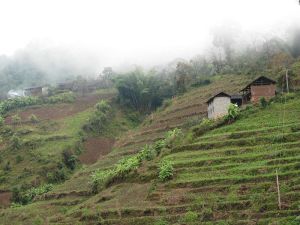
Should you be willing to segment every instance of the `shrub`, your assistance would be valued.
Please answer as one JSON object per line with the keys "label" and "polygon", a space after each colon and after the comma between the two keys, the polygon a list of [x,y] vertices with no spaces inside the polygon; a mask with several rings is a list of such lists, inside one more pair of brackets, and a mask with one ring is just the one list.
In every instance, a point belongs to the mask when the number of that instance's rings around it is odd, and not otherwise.
{"label": "shrub", "polygon": [[198,219],[198,215],[197,213],[192,211],[188,211],[188,213],[187,211],[181,220],[181,222],[188,223],[192,223],[197,221]]}
{"label": "shrub", "polygon": [[20,98],[10,99],[3,101],[0,104],[0,115],[2,115],[6,113],[11,110],[28,106],[33,105],[41,104],[42,102],[42,100],[40,98],[36,97],[23,97],[25,98]]}
{"label": "shrub", "polygon": [[47,173],[46,177],[48,182],[53,183],[59,183],[67,179],[67,172],[65,168],[63,167],[59,167],[57,168],[52,171]]}
{"label": "shrub", "polygon": [[111,177],[112,179],[113,172],[112,170],[104,171],[98,170],[92,173],[94,174],[91,175],[92,181],[92,190],[95,194],[96,193],[102,188],[105,188],[110,182]]}
{"label": "shrub", "polygon": [[95,107],[98,112],[107,113],[111,110],[111,108],[109,104],[104,100],[101,100],[100,102],[95,105]]}
{"label": "shrub", "polygon": [[69,169],[73,170],[75,169],[77,161],[77,157],[75,156],[71,150],[67,149],[66,149],[62,152],[63,160],[64,163]]}
{"label": "shrub", "polygon": [[158,140],[160,141],[156,141],[154,145],[154,149],[156,153],[157,157],[161,152],[163,148],[164,148],[166,144],[165,140]]}
{"label": "shrub", "polygon": [[226,121],[231,122],[237,119],[240,114],[240,110],[237,104],[233,104],[231,103],[228,108],[228,113],[225,117],[225,119]]}
{"label": "shrub", "polygon": [[46,184],[36,188],[30,188],[29,190],[25,190],[25,187],[14,187],[12,190],[12,201],[23,205],[30,203],[35,197],[41,195],[50,191],[53,189],[53,185],[51,184]]}
{"label": "shrub", "polygon": [[10,161],[7,161],[3,168],[4,171],[10,171],[12,167],[11,166]]}
{"label": "shrub", "polygon": [[260,107],[264,109],[265,108],[269,105],[268,104],[267,100],[263,97],[261,97],[259,101],[260,103]]}
{"label": "shrub", "polygon": [[63,93],[49,97],[50,98],[45,99],[45,103],[49,103],[52,104],[61,102],[64,103],[73,103],[75,100],[76,99],[74,94],[71,92],[65,92],[67,93]]}
{"label": "shrub", "polygon": [[0,126],[3,126],[4,124],[4,119],[1,115],[0,117]]}
{"label": "shrub", "polygon": [[36,115],[32,114],[31,114],[29,118],[29,121],[32,123],[38,123],[39,121],[39,120]]}
{"label": "shrub", "polygon": [[169,224],[166,220],[162,219],[160,219],[153,224],[155,225],[168,225]]}
{"label": "shrub", "polygon": [[167,160],[164,160],[161,164],[159,170],[159,179],[164,182],[165,181],[169,180],[173,177],[173,173],[174,169],[171,162]]}
{"label": "shrub", "polygon": [[83,130],[90,132],[102,133],[107,125],[108,122],[111,115],[111,108],[106,101],[102,100],[100,102],[95,105],[95,109],[96,109],[94,113],[88,121],[83,127]]}
{"label": "shrub", "polygon": [[140,161],[144,160],[148,160],[148,161],[152,160],[155,156],[155,152],[154,148],[150,145],[145,145],[142,149],[138,155],[139,155],[139,159]]}
{"label": "shrub", "polygon": [[16,125],[21,123],[21,117],[20,116],[16,114],[17,115],[14,115],[11,117],[12,121],[13,124]]}
{"label": "shrub", "polygon": [[17,135],[13,135],[10,141],[10,145],[11,149],[15,150],[19,150],[21,148],[22,144],[20,139]]}
{"label": "shrub", "polygon": [[182,130],[178,128],[174,128],[176,129],[171,130],[166,133],[165,140],[166,147],[172,147],[180,142],[184,135],[183,134]]}
{"label": "shrub", "polygon": [[137,169],[141,162],[142,158],[139,154],[136,156],[134,156],[120,160],[113,169],[105,170],[107,171],[97,170],[91,174],[91,178],[92,190],[95,194],[96,193],[102,188],[106,187],[112,182],[118,179],[122,179],[127,176],[130,172],[136,169]]}
{"label": "shrub", "polygon": [[21,163],[19,162],[23,161],[23,158],[19,155],[17,155],[15,161],[16,159],[16,163]]}

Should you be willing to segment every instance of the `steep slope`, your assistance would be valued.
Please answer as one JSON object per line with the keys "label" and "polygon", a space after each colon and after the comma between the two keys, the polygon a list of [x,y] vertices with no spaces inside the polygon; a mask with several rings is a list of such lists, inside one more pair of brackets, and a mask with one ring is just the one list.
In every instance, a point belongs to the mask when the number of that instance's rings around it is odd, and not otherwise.
{"label": "steep slope", "polygon": [[191,126],[191,125],[207,115],[207,109],[206,100],[210,98],[213,95],[221,91],[227,92],[230,94],[238,93],[248,82],[249,84],[250,77],[233,75],[227,75],[225,76],[218,76],[214,77],[211,84],[201,87],[193,89],[185,94],[181,96],[174,97],[164,109],[163,107],[150,115],[138,129],[128,132],[124,137],[119,139],[115,145],[116,151],[123,154],[135,152],[148,143],[150,143],[163,137],[166,131],[176,127],[180,127],[182,128]]}
{"label": "steep slope", "polygon": [[[300,167],[299,163],[300,155],[300,99],[294,99],[285,103],[275,103],[265,109],[255,109],[234,123],[211,131],[197,138],[190,144],[179,146],[172,149],[161,158],[147,163],[134,174],[125,181],[116,183],[109,188],[81,203],[76,208],[66,212],[60,224],[71,224],[79,220],[84,224],[143,224],[284,224],[299,224],[300,187]],[[157,181],[157,167],[159,160],[171,160],[175,169],[175,175],[173,180],[163,183]],[[276,170],[278,171],[281,196],[281,209],[278,208],[276,178]]]}
{"label": "steep slope", "polygon": [[[204,102],[210,94],[223,90],[233,94],[248,81],[244,77],[236,78],[224,77],[216,80],[210,85],[193,90],[182,96],[173,99],[171,105],[150,115],[142,125],[134,130],[126,133],[115,143],[113,152],[103,155],[94,163],[85,165],[80,169],[67,181],[59,185],[55,185],[53,190],[35,199],[34,203],[16,208],[1,209],[0,218],[3,224],[61,224],[194,224],[297,224],[296,218],[299,214],[300,198],[299,194],[300,182],[299,178],[300,168],[299,162],[300,102],[297,98],[290,100],[285,104],[281,102],[275,103],[265,109],[254,108],[250,110],[240,119],[234,123],[208,132],[191,140],[187,139],[180,145],[169,150],[165,149],[161,155],[153,160],[144,162],[140,168],[129,174],[126,179],[116,180],[105,189],[96,195],[91,192],[90,175],[97,169],[105,170],[111,168],[121,159],[137,152],[146,144],[152,143],[156,140],[164,136],[166,131],[178,126],[186,130],[189,126],[199,123],[199,118],[203,117],[206,106]],[[171,161],[175,170],[173,179],[167,182],[160,182],[158,178],[158,169],[160,162],[167,159]],[[277,205],[276,170],[278,170],[281,194],[282,208],[280,211]],[[102,143],[103,139],[92,137],[91,142],[97,144]],[[71,121],[77,120],[76,116],[70,116]],[[199,106],[192,106],[199,101]],[[119,120],[118,125],[123,123]]]}
{"label": "steep slope", "polygon": [[127,132],[115,141],[113,148],[113,151],[93,164],[78,171],[74,175],[71,179],[56,188],[53,192],[55,192],[54,196],[60,195],[61,193],[66,194],[72,192],[86,192],[90,190],[90,174],[97,169],[106,169],[112,166],[124,157],[134,154],[142,149],[146,144],[150,144],[159,139],[163,138],[166,132],[167,131],[176,127],[190,126],[190,123],[196,123],[206,115],[207,108],[205,101],[213,94],[219,91],[224,90],[230,93],[236,93],[249,81],[247,77],[241,76],[228,75],[221,77],[215,77],[210,85],[194,89],[181,96],[175,98],[171,100],[171,104],[164,109],[159,110],[148,116],[141,126],[138,127]]}

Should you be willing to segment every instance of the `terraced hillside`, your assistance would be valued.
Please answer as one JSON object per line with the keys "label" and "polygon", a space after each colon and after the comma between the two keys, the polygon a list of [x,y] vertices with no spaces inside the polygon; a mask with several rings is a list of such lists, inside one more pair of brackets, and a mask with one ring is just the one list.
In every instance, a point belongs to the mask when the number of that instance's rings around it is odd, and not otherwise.
{"label": "terraced hillside", "polygon": [[116,140],[113,146],[113,151],[106,155],[96,162],[89,166],[77,171],[71,179],[56,188],[53,194],[55,196],[68,193],[72,191],[77,193],[85,192],[91,188],[89,183],[91,173],[97,169],[107,169],[111,167],[121,159],[126,156],[134,154],[142,149],[146,144],[150,144],[164,137],[166,131],[170,130],[176,127],[190,126],[190,123],[196,123],[206,115],[207,106],[205,102],[212,94],[225,89],[228,93],[236,93],[247,83],[249,78],[242,76],[232,76],[228,75],[221,77],[215,77],[210,85],[194,89],[181,96],[172,99],[171,104],[165,108],[157,111],[147,117],[143,124],[134,129],[130,130]]}
{"label": "terraced hillside", "polygon": [[[286,104],[278,103],[274,104],[265,109],[257,109],[232,124],[216,129],[196,138],[193,143],[174,148],[160,160],[168,159],[172,162],[175,169],[175,176],[171,181],[164,183],[157,182],[157,166],[157,162],[148,163],[139,171],[138,175],[124,183],[117,184],[95,196],[78,207],[84,209],[85,213],[74,212],[70,214],[87,224],[91,224],[101,220],[103,224],[226,224],[299,224],[300,208],[300,138],[300,99],[289,100]],[[276,177],[276,170],[278,171],[281,197],[281,209],[278,208]]]}
{"label": "terraced hillside", "polygon": [[[74,178],[38,199],[33,203],[22,207],[3,210],[0,215],[4,224],[9,224],[13,221],[23,221],[19,224],[129,224],[247,224],[275,224],[294,225],[299,224],[300,206],[300,104],[299,95],[295,99],[289,100],[285,103],[273,103],[265,109],[256,108],[246,111],[241,118],[232,124],[220,127],[195,138],[189,144],[179,145],[169,150],[165,149],[160,157],[146,162],[126,179],[115,182],[98,194],[92,194],[89,188],[89,173],[99,167],[109,168],[114,164],[107,158],[85,168],[85,172],[77,173]],[[165,182],[158,181],[158,166],[160,162],[167,159],[172,162],[174,169],[174,176],[172,180]],[[278,206],[276,179],[276,169],[278,172],[282,205],[280,210]]]}

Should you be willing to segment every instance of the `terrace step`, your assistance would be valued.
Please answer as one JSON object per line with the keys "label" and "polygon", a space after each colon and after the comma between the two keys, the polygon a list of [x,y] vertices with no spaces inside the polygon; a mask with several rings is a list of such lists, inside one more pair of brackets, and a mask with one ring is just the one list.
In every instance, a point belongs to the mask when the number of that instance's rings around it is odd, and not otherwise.
{"label": "terrace step", "polygon": [[196,139],[196,141],[201,141],[208,140],[213,138],[222,139],[235,139],[244,137],[249,136],[263,134],[273,132],[273,133],[278,132],[282,132],[282,128],[290,128],[296,125],[300,125],[300,123],[298,122],[296,123],[290,123],[282,125],[274,126],[267,127],[254,129],[238,131],[227,132],[214,134],[209,134],[201,136]]}
{"label": "terrace step", "polygon": [[223,147],[228,146],[226,147],[232,146],[241,147],[250,146],[254,146],[260,144],[270,144],[283,143],[295,141],[298,141],[300,137],[300,132],[295,132],[293,133],[286,133],[274,136],[275,135],[263,135],[258,137],[244,138],[230,140],[220,141],[216,141],[198,142],[193,144],[185,145],[174,148],[173,148],[171,152],[174,153],[182,151],[193,150],[203,150],[214,149]]}

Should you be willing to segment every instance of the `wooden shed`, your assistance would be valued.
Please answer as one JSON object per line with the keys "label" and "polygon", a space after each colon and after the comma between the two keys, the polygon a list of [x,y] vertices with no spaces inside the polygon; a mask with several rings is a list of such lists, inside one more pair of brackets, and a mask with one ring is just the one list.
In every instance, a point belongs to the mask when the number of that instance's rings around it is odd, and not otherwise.
{"label": "wooden shed", "polygon": [[246,87],[241,90],[243,98],[243,104],[250,102],[254,103],[258,103],[260,99],[260,98],[264,97],[265,99],[269,99],[275,96],[276,92],[276,81],[273,80],[264,76],[261,76],[256,79],[247,85]]}
{"label": "wooden shed", "polygon": [[42,96],[43,94],[42,90],[42,86],[36,86],[38,87],[33,87],[25,88],[24,91],[25,96]]}

